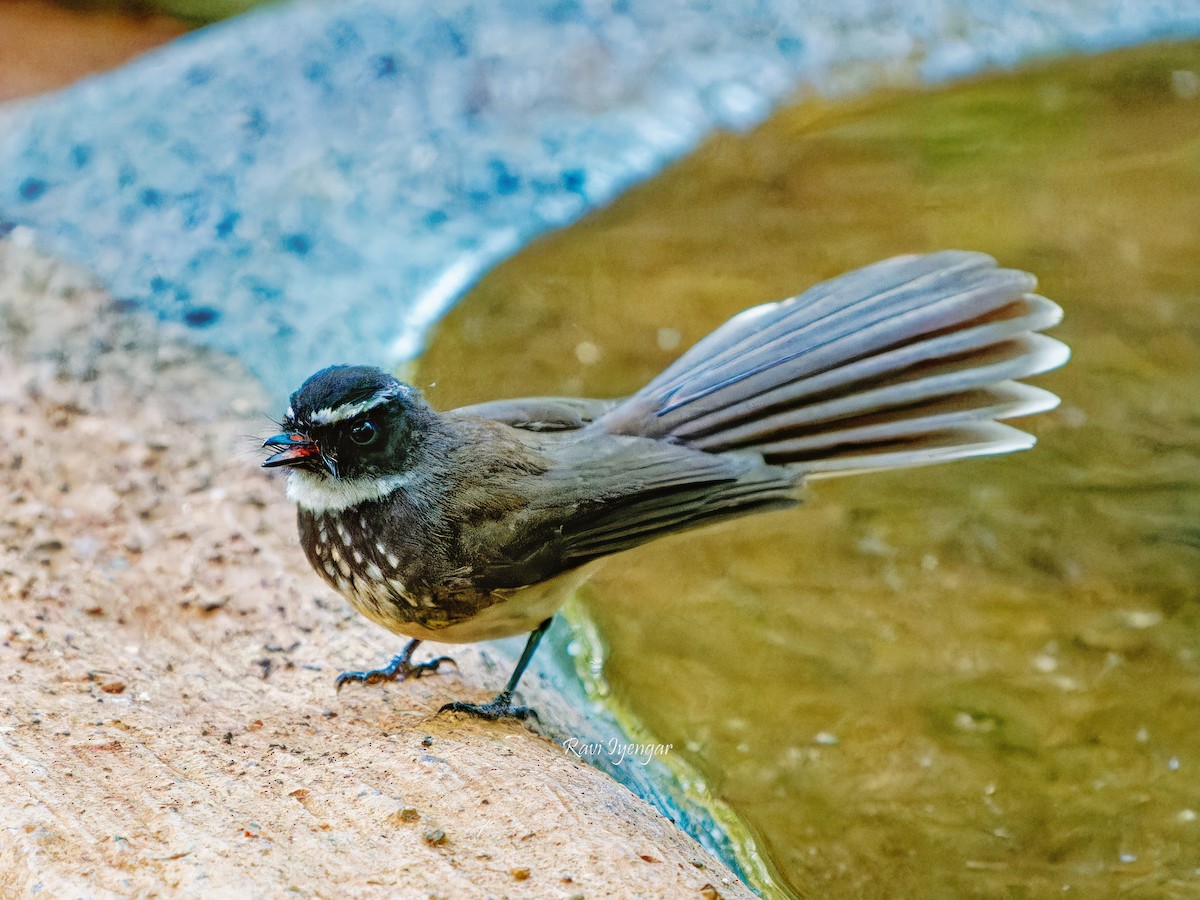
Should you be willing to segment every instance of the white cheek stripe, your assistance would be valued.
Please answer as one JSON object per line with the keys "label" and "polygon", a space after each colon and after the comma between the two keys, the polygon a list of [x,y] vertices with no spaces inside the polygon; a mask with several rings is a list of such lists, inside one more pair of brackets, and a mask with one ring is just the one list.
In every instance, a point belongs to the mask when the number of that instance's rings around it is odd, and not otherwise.
{"label": "white cheek stripe", "polygon": [[410,482],[410,474],[339,479],[322,474],[300,470],[294,470],[289,473],[286,491],[288,498],[302,508],[314,514],[343,511],[364,502],[382,499]]}

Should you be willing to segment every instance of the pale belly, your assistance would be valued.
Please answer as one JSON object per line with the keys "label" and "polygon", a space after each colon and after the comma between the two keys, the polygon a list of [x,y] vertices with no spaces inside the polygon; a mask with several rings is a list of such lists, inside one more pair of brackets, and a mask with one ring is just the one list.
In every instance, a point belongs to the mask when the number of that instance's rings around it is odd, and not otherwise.
{"label": "pale belly", "polygon": [[340,585],[334,585],[350,602],[358,612],[392,632],[412,638],[448,643],[468,643],[502,638],[530,632],[557,611],[569,597],[589,579],[599,564],[595,562],[531,586],[493,592],[494,602],[468,617],[442,624],[433,610],[424,622],[412,619],[412,610],[406,608],[411,601],[397,597],[382,598],[378,590],[369,589],[365,592],[356,591],[358,580],[346,590]]}

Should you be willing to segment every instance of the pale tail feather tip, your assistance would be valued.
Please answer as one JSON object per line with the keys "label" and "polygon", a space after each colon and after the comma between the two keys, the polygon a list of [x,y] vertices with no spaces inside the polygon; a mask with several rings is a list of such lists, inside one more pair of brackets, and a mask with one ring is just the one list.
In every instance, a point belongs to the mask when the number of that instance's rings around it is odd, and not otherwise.
{"label": "pale tail feather tip", "polygon": [[1029,433],[995,422],[988,422],[978,428],[974,440],[966,440],[961,436],[952,437],[944,445],[906,450],[879,449],[833,456],[796,465],[807,478],[823,478],[894,469],[912,468],[974,457],[1005,454],[1031,449],[1036,443],[1036,438]]}

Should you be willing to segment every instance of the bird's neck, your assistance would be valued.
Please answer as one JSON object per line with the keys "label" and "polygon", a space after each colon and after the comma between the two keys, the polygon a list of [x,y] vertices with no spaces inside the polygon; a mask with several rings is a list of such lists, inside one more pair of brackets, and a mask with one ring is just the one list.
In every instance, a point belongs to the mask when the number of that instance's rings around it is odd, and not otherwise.
{"label": "bird's neck", "polygon": [[379,500],[404,487],[411,479],[410,473],[376,476],[362,476],[350,478],[335,478],[326,474],[294,469],[289,475],[286,489],[288,498],[301,508],[315,515],[341,512],[365,502]]}

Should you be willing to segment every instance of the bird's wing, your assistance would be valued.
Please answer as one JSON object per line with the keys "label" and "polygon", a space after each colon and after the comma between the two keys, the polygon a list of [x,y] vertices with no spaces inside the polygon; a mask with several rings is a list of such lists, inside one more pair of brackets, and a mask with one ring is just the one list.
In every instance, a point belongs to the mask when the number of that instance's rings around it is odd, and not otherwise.
{"label": "bird's wing", "polygon": [[525,507],[475,534],[490,551],[503,546],[503,551],[475,570],[480,583],[493,588],[513,587],[536,582],[589,561],[630,548],[671,533],[752,512],[795,505],[799,478],[792,470],[766,465],[754,454],[713,455],[664,442],[624,436],[605,436],[582,441],[565,436],[555,439],[550,468],[533,478],[524,493]]}
{"label": "bird's wing", "polygon": [[502,423],[524,430],[537,432],[574,430],[583,427],[611,410],[621,401],[583,398],[549,397],[530,397],[487,402],[458,408],[452,411],[456,415],[472,416]]}
{"label": "bird's wing", "polygon": [[757,456],[707,455],[661,442],[614,455],[609,474],[617,490],[590,508],[582,507],[563,524],[561,532],[566,558],[574,564],[631,548],[671,533],[757,511],[794,505],[798,501],[796,473],[764,464]]}

